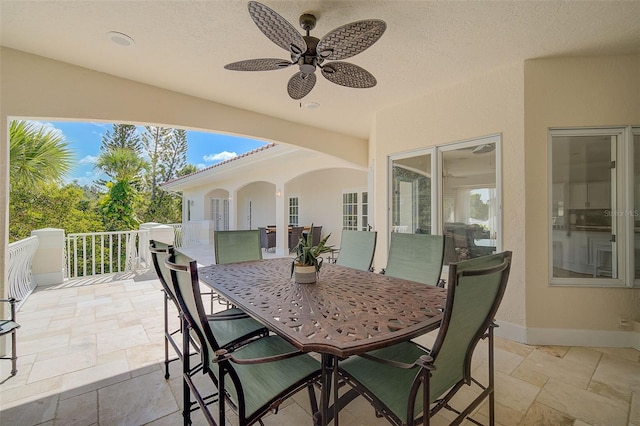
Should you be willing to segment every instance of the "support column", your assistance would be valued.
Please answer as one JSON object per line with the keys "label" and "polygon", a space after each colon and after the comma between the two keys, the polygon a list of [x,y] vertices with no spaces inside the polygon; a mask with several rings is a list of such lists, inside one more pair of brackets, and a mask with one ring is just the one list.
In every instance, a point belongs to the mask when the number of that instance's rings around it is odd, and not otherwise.
{"label": "support column", "polygon": [[284,187],[284,183],[276,183],[276,190],[275,197],[276,207],[275,211],[276,215],[276,254],[283,256],[284,255],[288,254],[288,200],[285,194]]}
{"label": "support column", "polygon": [[238,197],[238,189],[229,189],[228,192],[229,201],[228,199],[229,207],[229,230],[237,230],[237,216],[236,211],[237,213]]}
{"label": "support column", "polygon": [[49,228],[36,230],[31,232],[32,236],[38,236],[39,244],[32,262],[32,274],[34,282],[37,286],[44,285],[63,284],[64,276],[64,245],[65,235],[63,229]]}

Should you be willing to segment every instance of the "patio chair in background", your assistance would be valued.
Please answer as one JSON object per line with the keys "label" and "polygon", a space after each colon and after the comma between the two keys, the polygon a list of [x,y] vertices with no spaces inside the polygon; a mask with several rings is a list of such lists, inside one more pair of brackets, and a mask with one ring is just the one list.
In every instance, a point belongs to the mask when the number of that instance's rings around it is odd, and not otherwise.
{"label": "patio chair in background", "polygon": [[[511,262],[511,251],[497,254],[451,264],[449,270],[449,283],[445,309],[438,335],[430,351],[410,341],[401,343],[342,361],[339,365],[340,375],[354,388],[341,398],[345,405],[354,398],[354,394],[363,394],[372,404],[377,412],[384,416],[391,424],[400,425],[430,424],[429,418],[445,407],[459,415],[452,424],[460,424],[484,399],[489,398],[489,424],[494,425],[494,353],[493,330],[496,326],[493,320],[506,288]],[[488,385],[483,385],[471,376],[471,363],[473,352],[479,340],[488,338]],[[471,386],[472,382],[480,388],[480,393],[464,410],[454,410],[449,404],[454,395],[465,385]]]}
{"label": "patio chair in background", "polygon": [[316,246],[320,243],[321,239],[322,230],[322,226],[313,226],[311,227],[312,237],[312,246]]}
{"label": "patio chair in background", "polygon": [[293,252],[303,234],[304,228],[305,227],[297,227],[295,226],[290,228],[289,235],[288,243],[289,245],[289,253]]}
{"label": "patio chair in background", "polygon": [[[150,249],[154,266],[159,280],[163,288],[164,298],[164,331],[165,379],[170,378],[169,364],[178,359],[184,362],[181,342],[176,340],[176,335],[181,331],[181,327],[174,330],[169,329],[169,321],[168,317],[169,311],[168,305],[169,299],[177,307],[180,324],[184,320],[174,291],[170,272],[164,262],[169,255],[173,254],[175,250],[172,246],[156,241],[150,240]],[[231,347],[247,339],[259,336],[267,336],[268,330],[236,307],[212,314],[206,316],[208,321],[212,322],[211,327],[221,330],[221,344],[226,347]],[[170,360],[168,346],[171,345],[176,353],[177,357]],[[186,256],[180,255],[185,264],[190,260]]]}
{"label": "patio chair in background", "polygon": [[339,265],[361,270],[366,271],[370,271],[375,251],[377,236],[377,231],[366,231],[344,230],[342,232],[339,255],[335,263]]}
{"label": "patio chair in background", "polygon": [[273,248],[274,248],[276,244],[275,237],[276,236],[275,231],[268,232],[266,227],[258,227],[260,234],[260,241],[261,247],[264,251],[268,251]]}
{"label": "patio chair in background", "polygon": [[399,278],[419,282],[430,285],[436,286],[440,283],[440,279],[444,255],[444,237],[440,235],[400,233],[391,233],[390,244],[388,259],[386,268],[380,273]]}
{"label": "patio chair in background", "polygon": [[[190,424],[190,392],[194,396],[209,424],[225,425],[225,402],[229,402],[231,407],[237,413],[239,426],[246,426],[256,422],[269,411],[278,407],[281,402],[306,387],[308,389],[312,411],[317,412],[318,408],[313,385],[320,375],[320,363],[309,355],[301,352],[280,337],[274,335],[258,339],[235,349],[222,350],[219,334],[206,319],[202,302],[196,261],[186,264],[176,263],[175,257],[169,257],[166,261],[167,267],[171,269],[174,288],[185,317],[183,335],[187,335],[191,330],[198,340],[201,348],[201,365],[196,368],[201,370],[208,376],[219,391],[218,395],[201,395],[197,384],[204,385],[200,380],[196,384],[193,379],[193,372],[187,359],[183,366],[183,415],[185,424]],[[218,424],[207,406],[218,399]],[[183,339],[184,351],[188,351],[189,339]]]}
{"label": "patio chair in background", "polygon": [[257,230],[233,230],[229,231],[214,231],[214,252],[216,264],[223,264],[247,261],[258,260],[262,259],[260,232]]}
{"label": "patio chair in background", "polygon": [[11,368],[10,375],[0,382],[3,383],[10,378],[17,374],[17,338],[16,334],[17,330],[20,326],[16,321],[16,313],[15,304],[19,301],[12,297],[8,299],[0,299],[0,302],[9,304],[9,319],[4,319],[0,320],[0,338],[4,338],[5,335],[11,334],[11,357],[0,357],[0,359],[11,361]]}

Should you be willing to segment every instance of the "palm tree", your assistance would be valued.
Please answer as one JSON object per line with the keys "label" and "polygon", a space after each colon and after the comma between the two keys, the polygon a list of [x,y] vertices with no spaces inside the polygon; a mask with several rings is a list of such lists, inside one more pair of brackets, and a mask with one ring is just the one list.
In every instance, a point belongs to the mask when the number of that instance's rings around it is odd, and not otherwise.
{"label": "palm tree", "polygon": [[135,185],[140,182],[142,173],[147,166],[146,161],[138,156],[134,150],[127,148],[115,148],[103,152],[99,157],[95,165],[96,168],[102,171],[114,181],[119,182],[126,182],[130,184]]}
{"label": "palm tree", "polygon": [[103,217],[103,221],[106,231],[136,229],[138,222],[136,215],[136,207],[140,200],[138,188],[142,180],[142,172],[147,166],[146,161],[138,156],[134,150],[127,148],[115,148],[103,152],[99,157],[94,168],[100,169],[113,181],[106,183],[109,192],[100,200],[100,207]]}
{"label": "palm tree", "polygon": [[48,130],[34,123],[14,119],[10,124],[10,180],[12,187],[32,188],[41,183],[50,182],[59,182],[71,171],[73,163],[73,154],[63,136],[55,131]]}

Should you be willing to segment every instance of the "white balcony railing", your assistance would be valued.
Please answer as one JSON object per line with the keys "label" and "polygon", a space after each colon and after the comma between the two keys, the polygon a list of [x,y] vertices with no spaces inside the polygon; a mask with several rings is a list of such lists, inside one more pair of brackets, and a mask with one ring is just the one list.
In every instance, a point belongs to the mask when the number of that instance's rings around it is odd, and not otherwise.
{"label": "white balcony railing", "polygon": [[12,243],[8,245],[8,295],[22,301],[31,293],[36,286],[32,276],[32,265],[33,257],[39,245],[39,240],[37,236],[34,236]]}
{"label": "white balcony railing", "polygon": [[95,233],[80,233],[68,234],[65,239],[65,278],[85,277],[93,275],[108,274],[124,272],[132,272],[147,268],[145,258],[139,254],[144,254],[148,243],[148,230],[134,230],[130,231],[99,232]]}

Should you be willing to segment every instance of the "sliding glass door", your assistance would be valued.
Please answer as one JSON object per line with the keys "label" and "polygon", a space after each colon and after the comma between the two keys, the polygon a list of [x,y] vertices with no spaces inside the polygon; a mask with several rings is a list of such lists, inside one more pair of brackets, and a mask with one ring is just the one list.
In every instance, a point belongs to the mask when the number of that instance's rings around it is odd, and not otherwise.
{"label": "sliding glass door", "polygon": [[445,263],[477,257],[498,251],[500,235],[500,201],[499,172],[500,136],[484,138],[430,148],[425,150],[390,157],[390,232],[401,232],[440,234],[445,235]]}

